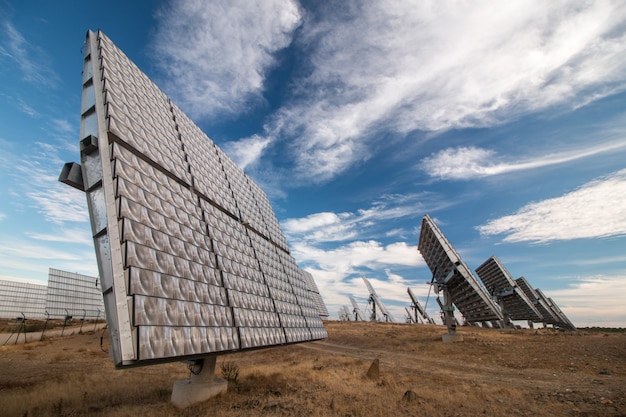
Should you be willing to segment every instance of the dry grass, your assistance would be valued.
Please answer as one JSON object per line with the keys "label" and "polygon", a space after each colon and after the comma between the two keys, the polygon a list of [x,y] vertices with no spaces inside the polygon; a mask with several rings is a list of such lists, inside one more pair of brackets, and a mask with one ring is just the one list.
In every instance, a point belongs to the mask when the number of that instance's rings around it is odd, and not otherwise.
{"label": "dry grass", "polygon": [[[0,414],[4,416],[208,416],[212,415],[227,416],[465,416],[488,415],[543,416],[626,416],[626,335],[619,333],[587,332],[568,333],[549,330],[506,332],[492,329],[463,328],[464,343],[442,344],[443,327],[329,322],[327,328],[330,338],[325,341],[234,354],[218,358],[218,376],[221,366],[240,372],[231,380],[227,394],[180,411],[169,404],[173,380],[189,377],[186,365],[178,363],[115,371],[108,355],[99,349],[100,333],[77,335],[24,345],[0,347]],[[376,357],[380,360],[380,377],[375,381],[365,377],[369,366]]]}

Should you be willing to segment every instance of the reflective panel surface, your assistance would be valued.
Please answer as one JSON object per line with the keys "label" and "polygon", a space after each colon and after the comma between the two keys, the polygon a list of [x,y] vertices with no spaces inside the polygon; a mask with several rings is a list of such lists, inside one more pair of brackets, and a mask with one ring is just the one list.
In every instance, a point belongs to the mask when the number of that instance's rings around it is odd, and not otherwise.
{"label": "reflective panel surface", "polygon": [[81,152],[82,177],[89,178],[86,191],[112,344],[112,355],[117,367],[196,358],[219,353],[327,338],[320,315],[328,315],[314,280],[296,265],[265,193],[102,33],[89,32],[86,40],[83,85],[83,107],[81,134],[97,136],[97,149]]}
{"label": "reflective panel surface", "polygon": [[478,322],[498,320],[504,319],[499,308],[480,284],[455,250],[428,214],[422,220],[418,249],[432,273],[434,278],[440,286],[445,285],[450,293],[454,304],[468,322]]}

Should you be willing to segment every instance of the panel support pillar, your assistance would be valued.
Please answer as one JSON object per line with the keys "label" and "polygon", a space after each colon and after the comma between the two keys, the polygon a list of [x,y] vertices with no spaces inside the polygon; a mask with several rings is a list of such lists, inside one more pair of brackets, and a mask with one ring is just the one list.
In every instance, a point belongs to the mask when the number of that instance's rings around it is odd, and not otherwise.
{"label": "panel support pillar", "polygon": [[223,393],[227,391],[228,384],[227,380],[215,376],[216,356],[212,356],[207,358],[196,360],[191,368],[191,377],[187,379],[183,379],[175,381],[173,388],[171,399],[172,404],[179,409],[183,409],[190,406],[207,400]]}
{"label": "panel support pillar", "polygon": [[443,289],[444,300],[443,311],[443,317],[444,323],[448,329],[448,333],[443,335],[442,339],[444,343],[463,342],[463,335],[456,333],[456,321],[454,315],[454,308],[451,295],[447,289],[444,284]]}

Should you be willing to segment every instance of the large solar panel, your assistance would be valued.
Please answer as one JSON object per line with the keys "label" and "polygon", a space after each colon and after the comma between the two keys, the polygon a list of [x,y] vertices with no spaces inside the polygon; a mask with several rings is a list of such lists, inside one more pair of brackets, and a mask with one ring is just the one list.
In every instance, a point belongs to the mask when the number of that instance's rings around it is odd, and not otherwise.
{"label": "large solar panel", "polygon": [[83,187],[86,191],[111,340],[112,355],[116,366],[122,367],[169,361],[201,358],[219,353],[327,338],[320,315],[325,309],[314,281],[300,270],[289,253],[287,244],[265,193],[101,32],[88,32],[85,46],[81,130],[81,158]]}
{"label": "large solar panel", "polygon": [[488,292],[498,301],[502,308],[503,314],[513,320],[527,320],[535,322],[543,319],[541,314],[522,290],[517,285],[507,270],[497,257],[493,256],[488,259],[475,270]]}
{"label": "large solar panel", "polygon": [[504,319],[499,308],[480,284],[455,250],[429,215],[427,213],[422,220],[418,249],[432,273],[437,285],[446,289],[452,298],[452,302],[464,317],[467,322],[487,322]]}

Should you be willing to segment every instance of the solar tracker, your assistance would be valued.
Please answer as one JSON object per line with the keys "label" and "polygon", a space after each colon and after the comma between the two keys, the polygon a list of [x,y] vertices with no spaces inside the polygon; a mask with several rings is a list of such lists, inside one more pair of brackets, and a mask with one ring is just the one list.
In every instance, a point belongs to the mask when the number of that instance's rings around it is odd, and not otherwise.
{"label": "solar tracker", "polygon": [[535,290],[539,297],[548,307],[552,315],[554,322],[550,324],[563,329],[576,330],[576,328],[560,309],[552,299],[548,297],[539,289],[535,287]]}
{"label": "solar tracker", "polygon": [[524,276],[515,280],[518,285],[542,314],[542,320],[538,321],[547,324],[551,324],[557,327],[572,330],[576,330],[575,326],[556,305],[551,299],[545,296],[541,290],[532,288]]}
{"label": "solar tracker", "polygon": [[559,326],[565,329],[574,330],[576,330],[576,327],[569,319],[553,300],[552,298],[548,298],[548,299],[551,304],[552,309],[558,314],[561,319]]}
{"label": "solar tracker", "polygon": [[362,279],[368,289],[369,293],[369,299],[372,308],[372,312],[371,321],[379,320],[385,322],[394,322],[394,318],[392,316],[388,311],[376,293],[376,292],[367,278],[362,277]]}
{"label": "solar tracker", "polygon": [[435,324],[433,319],[428,315],[415,295],[411,289],[412,288],[407,288],[407,291],[411,300],[411,306],[415,313],[414,319],[417,324],[418,319],[417,312],[423,318],[426,323]]}
{"label": "solar tracker", "polygon": [[[455,250],[429,215],[427,213],[422,220],[418,249],[433,274],[433,282],[438,290],[443,290],[445,299],[447,293],[451,299],[450,302],[461,312],[467,322],[480,322],[499,321],[504,319],[499,308],[480,284]],[[445,308],[451,308],[447,304],[444,299]]]}
{"label": "solar tracker", "polygon": [[173,361],[201,359],[223,353],[327,338],[320,314],[328,314],[313,280],[295,264],[266,194],[208,137],[103,33],[89,31],[85,42],[84,56],[80,140],[82,179],[73,174],[71,186],[81,185],[86,193],[111,342],[111,354],[117,368]]}
{"label": "solar tracker", "polygon": [[524,277],[519,277],[515,281],[518,286],[525,294],[528,298],[533,304],[540,313],[542,318],[533,322],[539,323],[552,324],[558,322],[558,318],[554,314],[554,313],[542,298],[541,298]]}
{"label": "solar tracker", "polygon": [[351,296],[349,298],[351,302],[353,309],[352,311],[355,321],[365,321],[364,317],[355,299]]}
{"label": "solar tracker", "polygon": [[488,259],[475,270],[487,290],[498,302],[502,309],[503,315],[511,320],[525,320],[533,322],[541,320],[542,316],[532,302],[518,286],[504,266],[496,256],[493,256]]}

